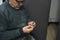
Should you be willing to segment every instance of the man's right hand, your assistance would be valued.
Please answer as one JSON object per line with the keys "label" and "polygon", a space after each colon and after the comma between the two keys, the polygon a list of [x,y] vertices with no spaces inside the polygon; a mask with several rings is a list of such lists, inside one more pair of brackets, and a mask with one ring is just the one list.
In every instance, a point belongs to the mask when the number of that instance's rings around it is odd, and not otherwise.
{"label": "man's right hand", "polygon": [[23,27],[22,29],[24,33],[29,33],[35,28],[36,24],[35,22],[31,21],[29,23],[28,21],[28,26]]}
{"label": "man's right hand", "polygon": [[23,27],[23,32],[26,33],[30,33],[33,29],[33,27],[31,26],[27,26]]}

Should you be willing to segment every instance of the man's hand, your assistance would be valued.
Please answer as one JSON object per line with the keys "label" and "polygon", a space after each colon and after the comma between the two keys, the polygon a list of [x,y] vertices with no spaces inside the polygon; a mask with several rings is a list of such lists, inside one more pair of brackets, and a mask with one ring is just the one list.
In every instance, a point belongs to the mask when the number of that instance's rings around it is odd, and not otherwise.
{"label": "man's hand", "polygon": [[30,21],[29,23],[28,21],[28,25],[33,26],[34,29],[36,27],[36,23],[34,21]]}
{"label": "man's hand", "polygon": [[25,33],[29,33],[35,28],[36,24],[35,22],[31,21],[32,22],[28,22],[28,26],[23,27],[23,32]]}

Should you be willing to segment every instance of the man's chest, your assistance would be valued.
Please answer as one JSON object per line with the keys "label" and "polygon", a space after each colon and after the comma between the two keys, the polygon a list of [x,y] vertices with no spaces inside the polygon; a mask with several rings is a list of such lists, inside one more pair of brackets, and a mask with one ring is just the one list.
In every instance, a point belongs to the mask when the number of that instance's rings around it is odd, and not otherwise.
{"label": "man's chest", "polygon": [[9,24],[9,28],[19,28],[25,26],[26,26],[27,18],[27,16],[24,12],[20,11],[9,11],[8,14]]}

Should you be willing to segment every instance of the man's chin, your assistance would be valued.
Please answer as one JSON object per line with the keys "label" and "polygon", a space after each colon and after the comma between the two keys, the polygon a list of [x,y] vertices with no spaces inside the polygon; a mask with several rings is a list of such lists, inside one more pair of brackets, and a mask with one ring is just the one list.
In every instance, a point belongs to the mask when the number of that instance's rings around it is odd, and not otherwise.
{"label": "man's chin", "polygon": [[16,10],[18,10],[22,8],[23,6],[19,7],[15,7]]}
{"label": "man's chin", "polygon": [[19,9],[20,9],[20,7],[18,8],[14,8],[18,10]]}
{"label": "man's chin", "polygon": [[17,7],[14,9],[18,9],[17,10],[21,8],[22,6],[21,7]]}

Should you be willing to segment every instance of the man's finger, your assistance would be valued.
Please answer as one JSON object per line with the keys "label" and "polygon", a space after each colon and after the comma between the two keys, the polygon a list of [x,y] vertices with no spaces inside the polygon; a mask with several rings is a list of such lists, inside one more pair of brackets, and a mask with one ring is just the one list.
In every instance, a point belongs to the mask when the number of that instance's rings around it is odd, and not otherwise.
{"label": "man's finger", "polygon": [[26,30],[32,31],[33,29],[34,28],[30,28]]}

